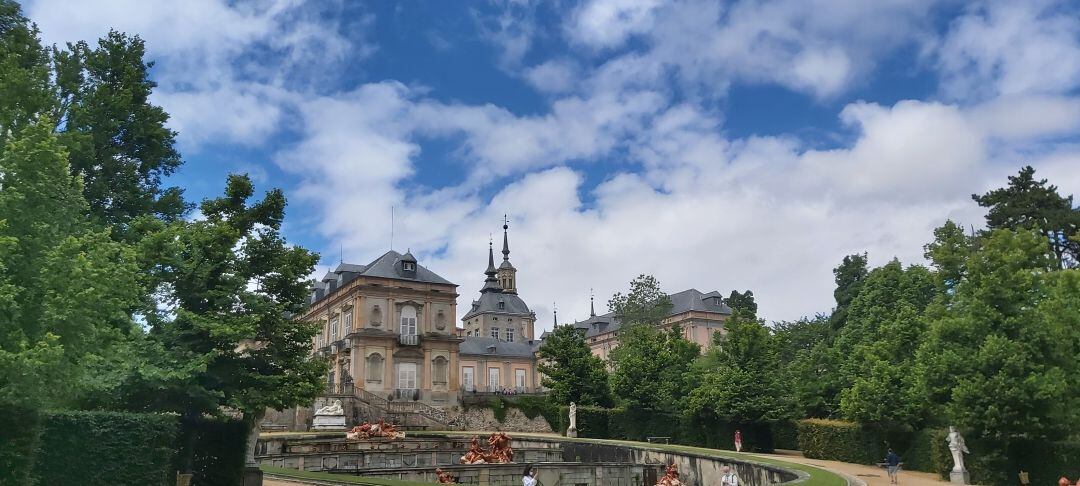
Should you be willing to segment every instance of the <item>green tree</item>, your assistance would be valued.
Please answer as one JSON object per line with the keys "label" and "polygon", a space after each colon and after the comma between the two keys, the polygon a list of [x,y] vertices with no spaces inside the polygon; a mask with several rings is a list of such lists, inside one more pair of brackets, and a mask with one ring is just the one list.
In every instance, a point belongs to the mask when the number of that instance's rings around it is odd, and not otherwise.
{"label": "green tree", "polygon": [[1035,170],[1030,166],[1024,166],[1017,175],[1008,177],[1008,187],[996,189],[982,195],[973,194],[972,197],[980,206],[989,208],[986,218],[988,231],[999,229],[1026,230],[1037,230],[1045,237],[1059,265],[1074,267],[1080,264],[1080,242],[1069,238],[1080,232],[1080,209],[1073,207],[1072,196],[1064,197],[1059,194],[1056,186],[1047,184],[1047,179],[1036,180],[1034,176]]}
{"label": "green tree", "polygon": [[41,46],[38,29],[23,16],[19,5],[12,0],[0,0],[0,150],[2,150],[9,133],[16,134],[24,128],[32,124],[40,117],[52,113],[55,104],[50,75],[50,59],[48,51]]}
{"label": "green tree", "polygon": [[623,294],[618,292],[613,295],[608,304],[610,310],[619,319],[623,326],[631,326],[637,324],[659,325],[670,313],[672,306],[669,296],[660,289],[660,284],[655,277],[643,274],[631,281],[629,293]]}
{"label": "green tree", "polygon": [[[153,255],[159,280],[157,290],[171,306],[169,313],[150,318],[152,344],[146,348],[156,360],[156,367],[140,370],[130,383],[131,399],[153,409],[176,411],[181,414],[183,431],[190,441],[191,427],[202,414],[218,414],[223,406],[242,412],[249,425],[254,424],[266,408],[281,409],[310,402],[321,393],[327,365],[326,361],[309,359],[311,340],[317,331],[317,324],[289,318],[303,309],[308,290],[307,279],[319,257],[310,251],[287,243],[279,233],[286,202],[281,190],[270,191],[262,200],[248,204],[255,191],[248,176],[230,175],[224,197],[204,201],[200,207],[206,219],[193,222],[175,222],[154,234],[142,248],[159,253]],[[186,448],[185,465],[191,467],[191,450]]]}
{"label": "green tree", "polygon": [[650,325],[638,324],[622,327],[619,332],[620,345],[609,354],[613,370],[610,376],[612,392],[632,410],[674,412],[685,390],[685,374],[694,360],[700,353],[700,346],[685,339],[680,328],[676,326],[666,332]]}
{"label": "green tree", "polygon": [[840,265],[833,270],[836,286],[834,293],[836,306],[830,318],[833,329],[838,330],[845,325],[847,317],[847,310],[861,289],[863,280],[868,276],[867,253],[845,256]]}
{"label": "green tree", "polygon": [[925,324],[922,314],[933,298],[935,288],[932,275],[925,267],[911,266],[905,269],[896,259],[870,272],[863,282],[861,290],[849,307],[845,325],[838,334],[835,345],[845,359],[840,369],[846,387],[841,391],[840,408],[845,418],[866,423],[891,424],[916,424],[922,419],[924,405],[918,395],[915,376],[915,352],[925,332]]}
{"label": "green tree", "polygon": [[749,289],[741,293],[737,291],[733,290],[728,298],[724,299],[724,303],[733,310],[734,316],[745,319],[753,320],[757,319],[757,312],[758,306],[755,301],[753,294]]}
{"label": "green tree", "polygon": [[53,49],[61,137],[70,152],[72,172],[84,179],[84,194],[96,219],[123,232],[132,220],[142,215],[151,214],[168,221],[177,219],[187,211],[180,188],[162,188],[162,178],[174,172],[182,162],[174,147],[176,133],[165,126],[169,116],[162,108],[151,104],[149,97],[156,84],[148,78],[153,62],[144,62],[145,46],[141,38],[112,31],[93,48],[83,41],[68,45],[66,50]]}
{"label": "green tree", "polygon": [[934,230],[935,240],[924,247],[924,257],[931,262],[935,270],[934,276],[939,288],[939,295],[944,298],[951,298],[966,272],[966,260],[974,245],[974,239],[965,235],[963,229],[950,220],[942,226]]}
{"label": "green tree", "polygon": [[1047,272],[1053,256],[1046,251],[1045,238],[1032,231],[999,230],[990,231],[979,249],[969,254],[964,264],[966,274],[957,286],[953,302],[930,322],[927,336],[918,353],[922,382],[926,395],[950,423],[970,430],[972,437],[988,441],[1006,456],[1018,453],[1017,446],[1027,440],[1042,440],[1068,436],[1078,431],[1077,409],[1071,405],[1072,391],[1077,389],[1079,368],[1074,353],[1080,343],[1080,275],[1077,270]]}
{"label": "green tree", "polygon": [[779,322],[774,324],[773,328],[781,370],[794,395],[801,416],[810,417],[831,417],[839,414],[839,396],[843,383],[839,371],[840,355],[832,346],[834,337],[828,316],[819,315],[812,319],[803,319],[792,322]]}
{"label": "green tree", "polygon": [[549,397],[553,403],[562,404],[573,402],[582,405],[592,405],[608,407],[612,405],[607,373],[604,363],[600,358],[593,355],[581,331],[570,325],[557,326],[545,339],[538,352],[539,363],[538,368],[543,375],[543,386],[550,389]]}
{"label": "green tree", "polygon": [[142,289],[138,283],[134,251],[129,247],[112,241],[107,232],[95,231],[84,220],[85,206],[79,180],[70,175],[66,153],[52,132],[50,122],[46,119],[21,131],[10,139],[0,158],[0,213],[5,218],[0,225],[0,345],[0,399],[33,401],[51,406],[62,406],[77,398],[89,370],[84,365],[92,356],[105,354],[135,330],[129,313],[137,306]]}
{"label": "green tree", "polygon": [[684,401],[683,407],[684,413],[698,420],[714,421],[721,420],[737,424],[753,424],[791,419],[794,415],[795,407],[786,382],[780,372],[780,364],[776,340],[765,326],[756,320],[734,319],[726,323],[726,334],[717,336],[717,344],[695,362],[689,374],[690,390]]}

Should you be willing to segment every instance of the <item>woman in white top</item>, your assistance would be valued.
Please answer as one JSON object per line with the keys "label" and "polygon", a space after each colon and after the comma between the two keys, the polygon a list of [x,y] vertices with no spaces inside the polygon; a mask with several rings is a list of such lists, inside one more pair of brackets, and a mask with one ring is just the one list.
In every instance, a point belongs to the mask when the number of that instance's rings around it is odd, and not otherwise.
{"label": "woman in white top", "polygon": [[537,486],[536,472],[533,466],[530,464],[525,467],[522,480],[524,486]]}

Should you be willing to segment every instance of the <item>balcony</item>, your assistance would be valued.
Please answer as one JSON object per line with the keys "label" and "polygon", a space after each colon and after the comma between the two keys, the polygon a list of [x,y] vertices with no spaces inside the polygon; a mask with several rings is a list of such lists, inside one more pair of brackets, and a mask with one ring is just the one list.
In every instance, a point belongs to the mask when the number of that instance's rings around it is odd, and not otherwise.
{"label": "balcony", "polygon": [[419,335],[398,334],[398,341],[399,345],[404,346],[417,346],[420,344],[420,340]]}
{"label": "balcony", "polygon": [[394,390],[393,397],[394,400],[417,400],[422,397],[419,389],[403,389],[399,388]]}

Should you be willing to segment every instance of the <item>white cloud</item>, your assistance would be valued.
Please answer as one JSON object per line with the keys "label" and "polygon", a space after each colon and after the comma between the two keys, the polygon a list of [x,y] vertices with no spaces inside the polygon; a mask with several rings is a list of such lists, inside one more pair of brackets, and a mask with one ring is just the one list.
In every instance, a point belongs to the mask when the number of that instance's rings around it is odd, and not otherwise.
{"label": "white cloud", "polygon": [[[324,6],[301,0],[276,0],[253,3],[235,3],[222,0],[194,0],[181,2],[158,0],[115,0],[76,2],[52,0],[33,0],[26,6],[27,14],[41,27],[43,40],[50,45],[85,40],[92,44],[111,29],[139,36],[146,41],[147,59],[157,62],[152,76],[159,85],[153,96],[171,115],[170,126],[180,132],[181,148],[189,152],[212,140],[250,145],[262,142],[276,131],[291,98],[307,92],[312,84],[323,81],[324,72],[349,56],[354,60],[366,57],[375,48],[365,41],[352,46],[340,32],[334,15],[324,15]],[[364,30],[371,18],[351,19]]]}
{"label": "white cloud", "polygon": [[938,62],[943,78],[943,90],[950,97],[962,100],[977,100],[1002,95],[1035,94],[1064,94],[1080,85],[1080,18],[1076,17],[1075,6],[1042,0],[1023,2],[981,2],[974,5],[967,14],[954,21],[949,32],[938,50]]}
{"label": "white cloud", "polygon": [[643,33],[652,28],[653,12],[660,4],[660,0],[593,0],[579,5],[571,15],[568,33],[571,38],[586,45],[594,47],[611,47],[620,45],[631,35]]}
{"label": "white cloud", "polygon": [[573,62],[564,59],[548,61],[525,70],[525,78],[540,91],[551,93],[564,93],[573,89],[579,78],[578,68]]}

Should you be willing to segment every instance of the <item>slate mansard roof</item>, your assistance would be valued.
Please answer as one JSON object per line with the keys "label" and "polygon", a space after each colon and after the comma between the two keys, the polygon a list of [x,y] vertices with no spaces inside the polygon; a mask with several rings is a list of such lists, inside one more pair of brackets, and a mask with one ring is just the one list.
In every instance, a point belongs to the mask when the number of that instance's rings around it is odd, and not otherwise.
{"label": "slate mansard roof", "polygon": [[391,250],[366,265],[351,264],[342,262],[336,268],[325,275],[322,280],[315,283],[308,304],[313,304],[329,295],[349,282],[361,276],[393,279],[456,286],[456,285],[419,264],[415,264],[415,271],[404,271],[401,261],[416,262],[410,253],[403,255]]}
{"label": "slate mansard roof", "polygon": [[533,358],[536,346],[533,340],[513,342],[507,342],[488,337],[467,337],[459,346],[459,354],[464,355],[474,355],[493,356],[510,357]]}
{"label": "slate mansard roof", "polygon": [[[508,315],[531,316],[532,312],[521,298],[517,294],[498,292],[485,292],[480,295],[479,300],[473,300],[471,309],[462,319],[467,320],[477,315],[488,313],[503,315]],[[503,305],[501,309],[499,305],[501,301]]]}
{"label": "slate mansard roof", "polygon": [[[703,293],[694,288],[668,295],[673,305],[668,317],[692,311],[716,313],[726,315],[732,315],[732,309],[723,303],[723,296],[717,291]],[[610,312],[605,314],[591,317],[585,320],[573,323],[574,328],[585,330],[586,338],[618,330],[622,324],[614,314]]]}

